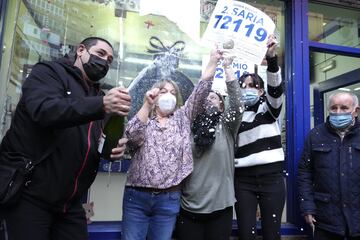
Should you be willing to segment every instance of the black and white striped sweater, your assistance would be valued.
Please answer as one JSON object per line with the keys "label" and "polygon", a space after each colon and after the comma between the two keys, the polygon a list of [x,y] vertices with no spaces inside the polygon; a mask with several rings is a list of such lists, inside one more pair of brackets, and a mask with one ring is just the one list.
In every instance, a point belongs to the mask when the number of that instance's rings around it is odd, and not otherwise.
{"label": "black and white striped sweater", "polygon": [[235,151],[235,167],[238,168],[255,166],[284,161],[284,154],[281,143],[281,134],[279,125],[277,120],[279,117],[281,111],[283,100],[283,92],[281,74],[280,69],[275,73],[267,71],[267,97],[263,96],[255,105],[245,110],[243,114],[242,122],[238,132],[237,141],[237,145]]}

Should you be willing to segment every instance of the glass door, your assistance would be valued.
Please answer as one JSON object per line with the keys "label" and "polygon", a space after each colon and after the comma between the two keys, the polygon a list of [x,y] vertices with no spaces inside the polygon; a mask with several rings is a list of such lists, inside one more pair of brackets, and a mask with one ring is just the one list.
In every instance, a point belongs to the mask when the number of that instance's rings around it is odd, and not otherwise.
{"label": "glass door", "polygon": [[311,90],[314,94],[310,94],[311,110],[311,127],[318,124],[322,123],[328,114],[327,109],[327,100],[331,93],[335,91],[350,91],[359,94],[359,86],[355,84],[360,83],[360,78],[359,71],[360,61],[358,48],[360,47],[360,36],[358,33],[360,6],[356,4],[346,3],[339,1],[319,1],[311,0],[308,6],[309,10],[308,15],[308,32],[310,48],[310,59],[309,59]]}
{"label": "glass door", "polygon": [[311,101],[312,119],[311,123],[313,127],[325,121],[325,120],[328,115],[327,104],[328,106],[328,100],[331,94],[340,91],[352,92],[353,93],[360,97],[360,67],[360,58],[354,57],[350,57],[325,53],[311,52],[310,55],[310,61],[311,87],[313,91],[313,95]]}

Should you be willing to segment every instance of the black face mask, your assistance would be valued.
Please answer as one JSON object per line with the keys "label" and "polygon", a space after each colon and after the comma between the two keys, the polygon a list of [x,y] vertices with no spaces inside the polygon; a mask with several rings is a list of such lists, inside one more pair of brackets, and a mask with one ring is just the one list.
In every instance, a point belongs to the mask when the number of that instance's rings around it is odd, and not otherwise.
{"label": "black face mask", "polygon": [[90,57],[87,63],[83,63],[83,68],[86,74],[91,81],[96,82],[103,78],[107,73],[109,69],[109,65],[107,61],[95,55],[91,54],[88,52],[90,55]]}

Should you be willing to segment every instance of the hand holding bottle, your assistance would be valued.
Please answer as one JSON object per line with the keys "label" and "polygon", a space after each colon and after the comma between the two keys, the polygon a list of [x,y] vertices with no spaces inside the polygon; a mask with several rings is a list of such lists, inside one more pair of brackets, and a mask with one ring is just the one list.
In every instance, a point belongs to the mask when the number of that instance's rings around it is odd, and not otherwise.
{"label": "hand holding bottle", "polygon": [[[131,102],[131,98],[129,94],[128,95],[128,90],[122,87],[115,87],[108,91],[108,93],[103,97],[103,101],[104,107],[105,112],[111,114],[111,116],[106,123],[101,136],[99,143],[98,150],[102,158],[109,160],[114,160],[112,152],[115,148],[115,159],[120,158],[123,154],[122,145],[121,143],[125,140],[120,141],[123,134],[124,128],[125,117],[128,113],[130,109]],[[119,141],[120,143],[120,149],[116,149],[119,147]]]}
{"label": "hand holding bottle", "polygon": [[120,138],[116,147],[112,149],[111,154],[110,156],[111,160],[116,160],[122,157],[124,154],[126,148],[126,144],[128,141],[128,139],[126,138]]}
{"label": "hand holding bottle", "polygon": [[131,103],[131,98],[129,94],[127,89],[122,87],[115,87],[108,91],[108,93],[103,97],[103,101],[104,109],[106,113],[112,113],[123,116],[127,116],[130,109]]}

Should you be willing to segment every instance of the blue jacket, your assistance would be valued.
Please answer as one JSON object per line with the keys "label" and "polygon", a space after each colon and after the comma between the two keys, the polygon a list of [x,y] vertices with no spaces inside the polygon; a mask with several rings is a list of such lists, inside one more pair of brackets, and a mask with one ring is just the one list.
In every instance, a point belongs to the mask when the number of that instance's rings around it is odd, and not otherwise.
{"label": "blue jacket", "polygon": [[305,143],[303,153],[298,168],[298,183],[300,198],[300,210],[303,215],[310,214],[314,214],[317,221],[316,226],[327,231],[342,235],[345,235],[347,227],[349,236],[360,236],[360,124],[357,119],[354,126],[350,128],[342,140],[332,127],[331,127],[327,119],[327,122],[316,127],[311,131]]}

